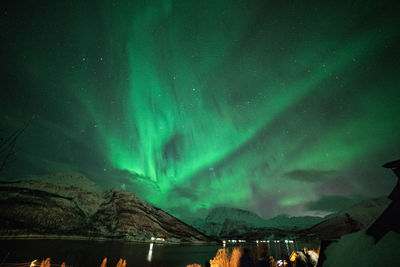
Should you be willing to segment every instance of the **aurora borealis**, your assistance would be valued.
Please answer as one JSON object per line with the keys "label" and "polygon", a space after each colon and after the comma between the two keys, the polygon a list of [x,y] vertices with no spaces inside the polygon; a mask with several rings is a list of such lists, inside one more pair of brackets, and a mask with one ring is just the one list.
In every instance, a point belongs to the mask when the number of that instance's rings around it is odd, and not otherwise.
{"label": "aurora borealis", "polygon": [[203,214],[212,207],[229,206],[247,209],[267,217],[283,213],[294,215],[321,214],[338,209],[360,198],[387,195],[397,179],[387,170],[380,167],[383,163],[400,158],[400,77],[399,69],[400,25],[394,1],[336,1],[329,3],[312,1],[26,1],[24,8],[10,0],[1,10],[1,118],[2,129],[14,129],[25,123],[30,124],[17,143],[17,160],[3,172],[4,177],[64,171],[79,171],[104,187],[124,187],[144,199],[179,216]]}

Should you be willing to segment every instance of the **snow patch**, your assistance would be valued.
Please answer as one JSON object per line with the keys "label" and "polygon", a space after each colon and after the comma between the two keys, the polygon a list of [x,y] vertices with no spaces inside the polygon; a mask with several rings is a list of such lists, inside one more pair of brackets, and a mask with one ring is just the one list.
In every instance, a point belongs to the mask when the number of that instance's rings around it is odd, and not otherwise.
{"label": "snow patch", "polygon": [[328,246],[325,252],[327,260],[323,263],[323,267],[349,266],[361,266],[366,267],[371,266],[399,266],[398,249],[400,246],[400,234],[393,232],[388,232],[376,245],[373,236],[366,235],[366,231],[363,230],[352,234],[344,235],[339,241]]}

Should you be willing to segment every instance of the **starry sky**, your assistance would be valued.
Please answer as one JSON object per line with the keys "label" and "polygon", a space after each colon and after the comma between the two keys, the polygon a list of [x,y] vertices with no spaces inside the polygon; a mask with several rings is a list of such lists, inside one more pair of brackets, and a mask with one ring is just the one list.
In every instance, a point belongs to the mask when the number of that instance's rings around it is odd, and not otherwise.
{"label": "starry sky", "polygon": [[291,215],[323,215],[342,208],[364,198],[387,195],[396,183],[396,177],[388,170],[381,168],[382,163],[400,158],[400,79],[399,70],[400,24],[395,1],[167,1],[24,1],[24,6],[9,0],[0,8],[1,101],[0,116],[2,134],[6,135],[23,125],[29,124],[16,145],[16,160],[0,173],[4,177],[65,171],[81,172],[104,188],[121,187],[180,217],[205,215],[210,208],[220,206],[237,207],[253,211],[267,218],[283,213]]}

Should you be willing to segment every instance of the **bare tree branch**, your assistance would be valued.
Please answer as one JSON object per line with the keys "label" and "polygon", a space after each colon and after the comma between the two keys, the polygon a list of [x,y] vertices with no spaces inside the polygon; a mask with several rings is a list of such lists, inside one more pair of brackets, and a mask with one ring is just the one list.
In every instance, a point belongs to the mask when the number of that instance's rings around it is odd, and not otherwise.
{"label": "bare tree branch", "polygon": [[1,137],[0,140],[0,172],[4,169],[6,165],[14,161],[15,161],[15,147],[18,137],[24,132],[28,125],[27,124],[22,127],[22,128],[18,129],[11,134],[10,136],[6,137]]}

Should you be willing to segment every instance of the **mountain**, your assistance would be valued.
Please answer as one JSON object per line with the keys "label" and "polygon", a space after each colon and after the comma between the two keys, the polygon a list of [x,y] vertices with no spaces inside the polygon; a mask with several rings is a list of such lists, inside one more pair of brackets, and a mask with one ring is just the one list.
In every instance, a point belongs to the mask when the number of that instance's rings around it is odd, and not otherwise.
{"label": "mountain", "polygon": [[266,220],[262,218],[258,215],[252,212],[246,210],[234,208],[222,207],[218,207],[211,210],[205,220],[206,222],[211,223],[223,223],[227,220],[244,222],[248,226],[263,226],[266,222]]}
{"label": "mountain", "polygon": [[381,197],[379,198],[375,198],[363,200],[339,212],[339,215],[343,215],[348,214],[355,220],[360,224],[361,228],[366,228],[379,217],[382,212],[387,208],[390,203],[389,199],[385,197]]}
{"label": "mountain", "polygon": [[197,229],[212,237],[223,239],[238,239],[255,240],[263,238],[279,238],[294,234],[304,238],[335,239],[345,234],[358,231],[365,228],[374,221],[383,211],[388,205],[390,201],[386,198],[375,198],[361,201],[337,213],[324,217],[305,216],[299,217],[292,217],[284,214],[265,220],[256,214],[249,211],[238,209],[223,207],[212,209],[204,220],[198,220],[194,225]]}
{"label": "mountain", "polygon": [[367,199],[353,205],[333,215],[330,215],[329,218],[299,233],[300,235],[309,237],[314,236],[320,239],[336,239],[345,234],[356,232],[367,227],[377,219],[390,203],[389,199],[383,197],[379,198]]}
{"label": "mountain", "polygon": [[48,183],[54,186],[71,187],[75,188],[96,194],[102,194],[102,189],[98,185],[89,179],[84,176],[83,174],[71,171],[67,172],[59,172],[43,175],[32,175],[13,178],[8,178],[5,180],[10,182],[15,181],[38,181]]}
{"label": "mountain", "polygon": [[286,214],[282,214],[267,220],[265,226],[268,227],[283,229],[291,229],[289,230],[298,229],[303,229],[308,228],[324,220],[324,217],[310,216],[290,216]]}
{"label": "mountain", "polygon": [[130,240],[151,240],[151,238],[159,238],[166,239],[170,242],[181,242],[196,243],[208,241],[213,241],[205,235],[162,210],[153,206],[148,203],[141,200],[133,194],[127,191],[120,189],[113,189],[105,192],[103,201],[100,205],[96,213],[92,216],[90,230],[92,236],[106,237],[111,238],[120,238]]}
{"label": "mountain", "polygon": [[[12,237],[54,236],[58,237],[73,236],[82,238],[136,240],[145,241],[150,241],[152,237],[163,239],[167,242],[180,243],[178,242],[201,243],[215,241],[160,209],[153,206],[141,200],[131,193],[120,189],[113,189],[101,194],[96,186],[81,174],[68,174],[57,174],[38,178],[37,180],[25,178],[21,180],[5,181],[0,182],[0,235]],[[70,178],[69,182],[66,177]]]}
{"label": "mountain", "polygon": [[[5,235],[21,235],[34,234],[57,235],[85,235],[88,223],[91,217],[96,211],[102,201],[102,197],[96,193],[90,192],[75,185],[63,184],[54,184],[46,181],[36,180],[24,180],[20,181],[6,181],[0,182],[0,223],[0,234]],[[83,177],[74,177],[75,182],[80,181],[85,185],[87,178]]]}
{"label": "mountain", "polygon": [[226,232],[230,230],[239,230],[243,231],[246,227],[262,227],[266,221],[262,218],[256,214],[252,212],[240,209],[224,207],[218,207],[211,210],[210,211],[206,218],[202,220],[198,220],[194,226],[199,230],[207,235],[219,238],[222,232]]}
{"label": "mountain", "polygon": [[287,232],[291,233],[296,230],[308,228],[322,221],[324,219],[320,217],[305,216],[303,217],[293,217],[283,214],[267,220],[252,212],[246,210],[224,207],[219,207],[211,210],[208,215],[204,220],[198,220],[192,225],[206,234],[217,238],[232,239],[257,239],[272,236],[283,236]]}

